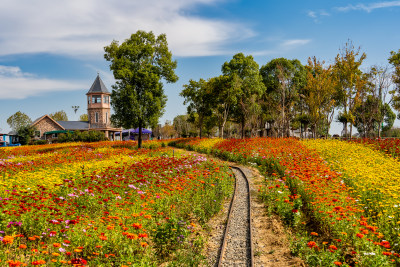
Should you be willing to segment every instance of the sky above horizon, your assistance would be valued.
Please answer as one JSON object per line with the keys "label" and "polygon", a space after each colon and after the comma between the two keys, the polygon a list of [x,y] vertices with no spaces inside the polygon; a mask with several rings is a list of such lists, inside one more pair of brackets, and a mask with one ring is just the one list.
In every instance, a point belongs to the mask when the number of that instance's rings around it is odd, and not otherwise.
{"label": "sky above horizon", "polygon": [[[371,65],[387,65],[390,52],[400,50],[400,35],[398,31],[400,24],[400,1],[351,1],[347,0],[325,1],[306,0],[302,1],[230,0],[150,0],[146,1],[130,0],[73,0],[65,1],[43,0],[0,0],[0,132],[6,133],[11,130],[5,120],[18,111],[26,113],[33,121],[43,115],[64,109],[70,120],[78,120],[80,115],[86,113],[86,94],[98,73],[110,91],[114,81],[108,62],[104,58],[104,47],[114,40],[122,42],[138,30],[152,31],[157,35],[165,32],[173,57],[179,63],[176,72],[180,80],[173,84],[165,84],[164,88],[168,99],[164,115],[160,120],[162,124],[167,120],[172,121],[175,116],[187,113],[180,94],[183,85],[191,79],[206,79],[220,75],[222,64],[232,58],[234,54],[242,52],[246,55],[253,55],[260,67],[275,58],[299,59],[304,65],[313,55],[331,65],[340,48],[349,40],[368,55],[361,68],[366,71]],[[335,122],[331,128],[331,134],[340,134],[342,126]],[[76,115],[71,106],[80,106]],[[400,126],[400,121],[396,119],[395,126]]]}

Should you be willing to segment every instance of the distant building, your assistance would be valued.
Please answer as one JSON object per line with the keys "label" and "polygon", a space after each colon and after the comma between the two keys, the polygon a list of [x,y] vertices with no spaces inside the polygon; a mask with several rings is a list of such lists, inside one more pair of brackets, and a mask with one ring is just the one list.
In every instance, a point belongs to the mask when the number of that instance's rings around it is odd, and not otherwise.
{"label": "distant building", "polygon": [[111,140],[115,140],[115,133],[121,131],[121,128],[116,128],[112,126],[110,119],[111,116],[110,111],[110,98],[111,94],[107,89],[98,74],[96,78],[88,92],[86,93],[88,106],[87,111],[89,121],[56,121],[46,114],[35,120],[31,125],[36,127],[37,131],[35,133],[36,138],[41,139],[52,139],[57,138],[59,133],[65,133],[68,131],[84,131],[97,130],[105,133],[105,136]]}

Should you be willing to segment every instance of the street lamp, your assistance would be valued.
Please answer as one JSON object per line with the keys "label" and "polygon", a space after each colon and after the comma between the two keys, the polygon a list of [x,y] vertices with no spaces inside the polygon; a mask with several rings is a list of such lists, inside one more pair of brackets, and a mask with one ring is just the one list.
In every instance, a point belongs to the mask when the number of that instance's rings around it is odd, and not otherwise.
{"label": "street lamp", "polygon": [[73,111],[74,109],[75,115],[76,113],[79,108],[79,106],[72,106]]}

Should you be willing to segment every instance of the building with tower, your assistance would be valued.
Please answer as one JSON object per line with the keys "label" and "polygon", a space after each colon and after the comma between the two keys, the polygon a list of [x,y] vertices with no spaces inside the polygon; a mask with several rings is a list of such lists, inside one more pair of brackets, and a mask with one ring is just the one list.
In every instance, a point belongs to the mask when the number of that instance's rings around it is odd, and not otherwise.
{"label": "building with tower", "polygon": [[33,122],[31,125],[37,129],[35,136],[39,139],[53,139],[57,138],[58,134],[67,132],[68,131],[84,131],[97,130],[105,133],[105,136],[111,140],[115,140],[115,132],[121,132],[122,129],[113,127],[110,120],[111,116],[111,105],[110,107],[111,94],[106,87],[98,74],[90,89],[86,94],[87,98],[87,109],[88,121],[56,121],[48,115],[44,115]]}

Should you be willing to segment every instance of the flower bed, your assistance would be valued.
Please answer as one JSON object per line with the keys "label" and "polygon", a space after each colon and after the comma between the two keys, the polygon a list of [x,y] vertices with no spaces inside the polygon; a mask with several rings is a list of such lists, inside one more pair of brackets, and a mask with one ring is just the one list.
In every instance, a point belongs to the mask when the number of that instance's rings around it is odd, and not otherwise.
{"label": "flower bed", "polygon": [[[201,261],[202,239],[197,235],[206,221],[220,209],[222,200],[233,191],[233,179],[227,166],[197,155],[173,155],[171,148],[163,148],[162,142],[153,142],[153,149],[130,149],[131,142],[108,142],[98,144],[50,145],[24,148],[30,158],[26,160],[21,150],[7,151],[7,159],[20,163],[19,157],[27,162],[33,162],[32,168],[15,170],[14,165],[6,165],[4,170],[9,171],[6,182],[2,183],[0,206],[0,255],[1,265],[8,263],[9,266],[39,265],[54,266],[70,265],[81,266],[156,266],[166,261],[179,265],[198,265]],[[48,150],[40,155],[35,155],[34,150]],[[56,152],[59,161],[52,167]],[[59,158],[65,156],[64,161]]]}
{"label": "flower bed", "polygon": [[[210,153],[225,159],[257,166],[267,177],[265,186],[260,188],[260,194],[267,203],[269,208],[281,215],[285,222],[301,231],[309,232],[292,240],[293,251],[303,255],[307,263],[313,266],[347,265],[376,266],[385,266],[395,262],[399,263],[399,251],[397,247],[398,237],[398,226],[392,225],[384,229],[381,224],[378,225],[370,210],[365,208],[365,199],[358,196],[368,189],[361,187],[355,187],[350,181],[355,178],[355,173],[350,173],[345,176],[340,173],[345,168],[340,161],[335,165],[328,164],[326,156],[318,151],[319,143],[313,143],[301,142],[295,139],[277,139],[255,138],[253,139],[236,139],[220,140],[210,149]],[[175,140],[174,144],[181,147],[190,147],[194,150],[198,147],[202,148],[202,141],[198,139]],[[386,207],[387,203],[378,203],[382,199],[370,198],[373,203],[370,207]],[[342,148],[334,148],[338,157],[344,159],[350,157],[344,153]],[[367,180],[366,172],[357,177]],[[360,159],[360,165],[369,163]],[[394,217],[391,221],[397,223],[398,218]],[[392,226],[393,232],[387,231]],[[388,193],[385,187],[381,189]]]}

